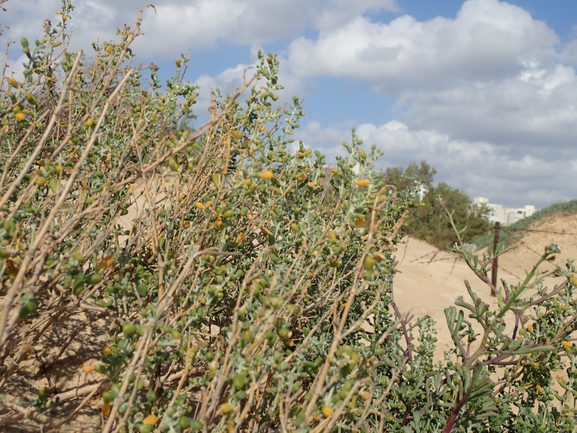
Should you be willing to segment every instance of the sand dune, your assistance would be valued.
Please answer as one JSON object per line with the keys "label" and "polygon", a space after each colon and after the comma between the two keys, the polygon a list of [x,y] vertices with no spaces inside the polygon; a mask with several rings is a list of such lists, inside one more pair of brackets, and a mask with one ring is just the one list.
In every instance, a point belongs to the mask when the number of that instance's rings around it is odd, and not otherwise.
{"label": "sand dune", "polygon": [[[456,297],[462,295],[468,300],[468,296],[464,281],[468,280],[476,292],[486,302],[493,305],[497,302],[490,294],[490,289],[480,280],[475,275],[458,255],[440,250],[416,239],[407,238],[404,245],[400,245],[396,255],[398,261],[397,272],[394,282],[394,295],[400,310],[404,312],[410,311],[416,316],[430,315],[437,323],[438,339],[437,355],[441,355],[444,350],[453,346],[448,333],[443,309],[452,306]],[[515,284],[525,277],[525,269],[530,269],[540,257],[546,246],[553,243],[559,245],[561,252],[552,262],[544,262],[540,269],[551,270],[556,266],[565,267],[567,258],[577,259],[577,215],[550,217],[533,224],[523,238],[516,242],[516,248],[499,258],[499,279],[503,278],[510,284]],[[564,281],[564,278],[551,278],[546,281],[551,287]]]}

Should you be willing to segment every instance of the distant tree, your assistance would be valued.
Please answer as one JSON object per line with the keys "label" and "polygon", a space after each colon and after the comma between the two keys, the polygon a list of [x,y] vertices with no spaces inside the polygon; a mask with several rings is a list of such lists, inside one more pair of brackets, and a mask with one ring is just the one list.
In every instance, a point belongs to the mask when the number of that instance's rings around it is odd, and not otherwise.
{"label": "distant tree", "polygon": [[421,161],[420,164],[412,161],[406,168],[400,167],[391,167],[386,169],[382,174],[384,180],[387,184],[394,185],[398,190],[402,190],[411,187],[415,186],[415,184],[421,184],[430,187],[432,186],[433,178],[437,172],[435,168],[430,166],[426,161]]}
{"label": "distant tree", "polygon": [[437,171],[423,160],[420,164],[411,162],[407,168],[388,168],[382,175],[386,183],[394,186],[399,191],[424,185],[429,190],[424,195],[421,205],[414,208],[406,222],[405,233],[425,241],[430,244],[443,249],[452,246],[458,239],[456,234],[447,217],[445,209],[450,212],[463,242],[468,243],[490,231],[491,225],[488,219],[489,209],[484,205],[475,205],[465,192],[454,188],[445,183],[433,184],[433,178]]}

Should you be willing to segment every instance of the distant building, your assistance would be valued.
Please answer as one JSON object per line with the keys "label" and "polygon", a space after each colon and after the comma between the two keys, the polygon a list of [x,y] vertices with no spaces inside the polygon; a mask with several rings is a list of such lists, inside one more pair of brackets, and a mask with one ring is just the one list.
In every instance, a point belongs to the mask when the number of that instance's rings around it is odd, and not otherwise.
{"label": "distant building", "polygon": [[425,185],[423,184],[419,184],[417,193],[419,198],[419,202],[423,202],[425,195],[429,192],[429,188]]}
{"label": "distant building", "polygon": [[531,205],[526,205],[522,208],[507,208],[502,205],[498,204],[489,203],[489,199],[484,197],[478,197],[474,199],[474,204],[484,204],[492,211],[489,215],[489,221],[494,222],[500,222],[502,225],[507,226],[512,224],[526,217],[533,215],[538,209]]}

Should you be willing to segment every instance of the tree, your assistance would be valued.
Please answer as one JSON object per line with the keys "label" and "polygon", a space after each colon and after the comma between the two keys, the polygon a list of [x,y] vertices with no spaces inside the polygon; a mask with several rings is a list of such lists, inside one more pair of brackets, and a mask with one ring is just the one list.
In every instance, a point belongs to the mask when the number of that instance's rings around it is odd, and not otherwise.
{"label": "tree", "polygon": [[432,187],[433,178],[437,171],[434,167],[432,167],[425,161],[421,161],[420,164],[412,162],[408,165],[406,169],[401,167],[391,167],[386,169],[382,176],[384,182],[393,185],[400,190],[412,187],[416,184],[421,184],[427,187]]}
{"label": "tree", "polygon": [[382,175],[386,183],[393,185],[399,191],[404,191],[423,185],[426,189],[421,204],[413,209],[406,222],[405,233],[425,241],[440,248],[449,248],[457,241],[457,236],[445,212],[450,212],[462,240],[465,244],[486,233],[491,226],[487,218],[490,209],[483,205],[474,205],[467,194],[444,183],[433,185],[433,178],[437,171],[423,160],[420,164],[411,162],[406,169],[397,167],[387,169]]}

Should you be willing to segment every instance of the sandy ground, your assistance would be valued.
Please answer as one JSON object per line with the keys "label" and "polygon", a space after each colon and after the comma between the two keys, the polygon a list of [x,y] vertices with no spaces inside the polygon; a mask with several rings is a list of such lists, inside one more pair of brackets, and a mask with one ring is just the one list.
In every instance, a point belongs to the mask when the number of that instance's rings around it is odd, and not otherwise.
{"label": "sandy ground", "polygon": [[[456,297],[461,295],[468,301],[468,295],[464,282],[468,280],[476,292],[485,302],[496,305],[495,298],[491,297],[489,287],[477,278],[462,259],[455,254],[439,250],[419,240],[407,238],[405,245],[400,245],[396,255],[398,262],[398,273],[395,278],[394,287],[394,295],[399,307],[402,312],[410,311],[416,316],[430,315],[437,323],[438,338],[437,357],[445,350],[453,346],[445,322],[444,309],[452,305]],[[525,269],[530,269],[539,258],[547,245],[556,244],[562,249],[553,262],[544,262],[540,269],[547,270],[554,269],[556,264],[564,269],[567,258],[577,258],[577,215],[548,218],[533,225],[521,240],[516,242],[517,247],[499,258],[499,266],[498,279],[504,279],[510,284],[518,283],[525,275]],[[563,281],[563,278],[547,280],[550,287]]]}

